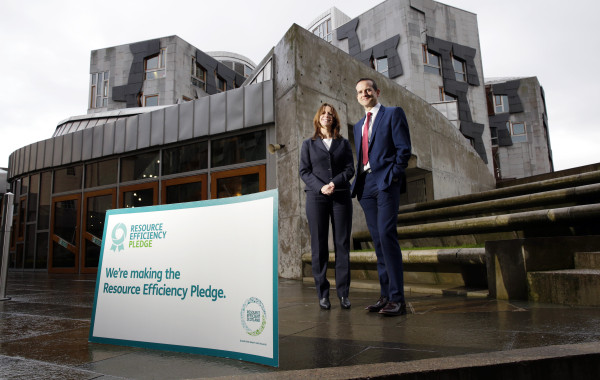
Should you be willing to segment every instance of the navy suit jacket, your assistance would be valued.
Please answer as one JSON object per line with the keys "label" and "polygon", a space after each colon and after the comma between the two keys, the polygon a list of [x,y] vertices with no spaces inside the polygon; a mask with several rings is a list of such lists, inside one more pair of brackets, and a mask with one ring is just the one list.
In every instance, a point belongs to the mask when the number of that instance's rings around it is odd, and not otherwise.
{"label": "navy suit jacket", "polygon": [[[393,181],[401,181],[401,190],[406,188],[405,170],[411,155],[411,143],[408,125],[404,111],[399,107],[387,107],[381,106],[374,121],[369,142],[369,164],[376,181],[379,190],[386,190]],[[356,147],[358,164],[356,169],[358,174],[362,163],[362,154],[361,143],[362,130],[365,118],[363,117],[353,128]],[[356,177],[352,185],[352,196],[356,195]]]}
{"label": "navy suit jacket", "polygon": [[354,174],[354,164],[351,146],[347,139],[341,138],[333,139],[329,151],[321,138],[314,139],[310,138],[304,141],[302,145],[299,171],[301,178],[306,184],[305,190],[319,193],[323,186],[331,182],[335,183],[335,191],[348,190],[350,186],[350,180]]}

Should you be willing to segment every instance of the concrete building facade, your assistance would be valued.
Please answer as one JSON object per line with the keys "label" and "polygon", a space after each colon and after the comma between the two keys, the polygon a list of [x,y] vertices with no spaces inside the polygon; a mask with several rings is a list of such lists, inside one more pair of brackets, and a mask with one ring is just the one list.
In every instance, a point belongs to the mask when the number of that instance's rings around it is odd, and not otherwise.
{"label": "concrete building facade", "polygon": [[[382,91],[382,101],[387,104],[402,104],[408,116],[413,144],[413,157],[407,173],[409,182],[408,200],[416,194],[432,197],[438,186],[453,188],[452,193],[463,194],[494,188],[494,179],[477,152],[451,122],[422,99],[328,43],[294,25],[261,63],[242,87],[171,106],[138,107],[70,118],[57,128],[52,138],[31,144],[16,151],[10,156],[9,177],[17,202],[11,260],[13,268],[49,270],[53,272],[83,272],[95,270],[101,245],[103,216],[107,209],[217,198],[277,188],[280,194],[279,241],[280,275],[289,278],[301,278],[301,255],[309,249],[308,231],[304,210],[303,186],[297,174],[301,142],[312,134],[312,119],[319,105],[325,101],[334,104],[339,111],[345,136],[352,138],[349,127],[362,117],[362,109],[356,101],[354,86],[357,78],[368,76],[376,78]],[[356,204],[354,228],[358,230],[367,228]],[[286,146],[273,154],[268,153],[269,143]]]}
{"label": "concrete building facade", "polygon": [[554,171],[548,124],[548,120],[543,88],[536,77],[527,78],[495,79],[486,80],[486,86],[492,143],[494,170],[497,181],[528,177],[540,174],[550,173]]}
{"label": "concrete building facade", "polygon": [[332,7],[313,20],[306,28],[308,30],[317,36],[329,42],[333,42],[334,30],[350,21],[352,19],[335,7]]}
{"label": "concrete building facade", "polygon": [[[516,136],[515,145],[504,143],[499,148],[497,130],[501,136],[506,128],[496,126],[503,117],[494,116],[494,106],[490,104],[490,86],[483,86],[484,80],[476,14],[429,0],[388,0],[365,12],[352,20],[336,8],[329,9],[306,28],[408,89],[428,102],[450,120],[472,144],[498,180],[523,177],[553,171],[552,159],[542,87],[531,82],[520,90],[520,95],[528,105],[528,111],[519,111],[516,104],[510,114],[526,112],[517,116],[523,119],[526,113],[527,124],[520,124],[519,120],[511,120],[508,127],[526,125],[530,137],[526,140]],[[317,27],[326,20],[345,20],[349,20],[344,24],[333,24],[332,37],[324,37]],[[497,91],[506,92],[504,85],[496,84]],[[436,199],[454,195],[438,193]]]}
{"label": "concrete building facade", "polygon": [[[336,29],[331,43],[425,100],[446,116],[473,146],[492,173],[491,147],[477,19],[475,14],[430,0],[388,0],[369,10]],[[447,194],[441,186],[433,197],[440,198],[456,195],[450,190]]]}
{"label": "concrete building facade", "polygon": [[[477,36],[467,36],[476,26],[475,15],[430,1],[388,0],[335,30],[331,43],[294,24],[244,81],[243,76],[175,36],[93,51],[91,61],[90,94],[107,94],[106,101],[90,98],[88,114],[68,118],[57,125],[52,137],[20,148],[10,155],[8,177],[16,201],[10,265],[16,269],[77,273],[96,271],[102,238],[104,215],[107,209],[221,198],[271,189],[279,189],[279,275],[286,278],[302,278],[302,254],[311,250],[304,206],[304,186],[298,175],[301,142],[312,135],[312,116],[324,101],[336,106],[341,119],[342,134],[353,142],[352,127],[364,114],[356,99],[355,84],[360,77],[373,77],[380,87],[382,105],[403,106],[409,122],[413,151],[407,172],[408,190],[402,202],[411,203],[494,189],[487,110],[481,115],[478,103],[486,104]],[[456,121],[431,106],[441,88],[457,97],[449,101],[456,109]],[[456,80],[457,70],[447,64],[450,54],[464,60],[464,82]],[[353,230],[367,230],[358,202],[354,204]],[[204,87],[193,84],[195,63],[207,70]],[[439,56],[438,74],[425,72],[424,56],[430,61]],[[145,97],[158,93],[158,105],[149,105]],[[99,92],[97,87],[107,71],[108,85]],[[222,91],[218,90],[219,75],[226,81]],[[443,23],[461,25],[454,32]],[[269,149],[270,144],[284,147],[278,150]],[[167,58],[162,68],[161,53]],[[373,29],[379,23],[381,31]]]}
{"label": "concrete building facade", "polygon": [[[223,52],[215,52],[216,58],[203,52],[177,36],[171,36],[96,50],[91,51],[88,114],[127,108],[168,105],[190,100],[240,87],[255,66],[251,60],[238,54]],[[236,69],[234,62],[243,65]]]}

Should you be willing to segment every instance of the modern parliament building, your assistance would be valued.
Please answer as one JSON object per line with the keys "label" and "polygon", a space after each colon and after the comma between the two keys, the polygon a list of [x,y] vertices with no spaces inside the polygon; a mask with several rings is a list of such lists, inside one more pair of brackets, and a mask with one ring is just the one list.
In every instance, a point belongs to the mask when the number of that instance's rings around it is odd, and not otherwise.
{"label": "modern parliament building", "polygon": [[[302,254],[311,250],[304,206],[304,187],[298,175],[301,142],[313,134],[312,118],[322,102],[333,103],[340,115],[343,135],[353,141],[352,127],[365,113],[356,101],[355,84],[360,77],[373,77],[381,88],[381,104],[403,106],[408,119],[413,147],[407,175],[408,187],[403,202],[414,203],[494,189],[498,170],[496,162],[520,174],[514,164],[517,149],[503,155],[502,150],[526,143],[546,165],[536,163],[533,170],[553,171],[544,106],[529,113],[542,112],[535,121],[523,120],[522,127],[511,128],[529,103],[519,84],[501,85],[484,82],[476,14],[429,0],[386,0],[352,20],[335,8],[321,15],[307,30],[294,24],[258,64],[238,54],[223,52],[206,53],[176,36],[166,37],[96,50],[91,52],[88,113],[62,120],[47,139],[26,145],[10,155],[7,179],[16,199],[8,265],[15,270],[41,270],[56,273],[96,273],[106,210],[230,197],[278,188],[279,197],[279,275],[286,278],[302,278]],[[367,229],[357,201],[352,225],[355,230]],[[489,110],[496,94],[508,107]],[[538,98],[539,83],[530,96]],[[531,160],[521,153],[524,165]]]}

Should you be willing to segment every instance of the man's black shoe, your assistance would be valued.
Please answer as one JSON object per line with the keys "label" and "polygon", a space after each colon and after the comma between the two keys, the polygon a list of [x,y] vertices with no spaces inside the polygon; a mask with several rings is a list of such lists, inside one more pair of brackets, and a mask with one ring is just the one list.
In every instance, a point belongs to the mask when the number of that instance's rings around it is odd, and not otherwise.
{"label": "man's black shoe", "polygon": [[405,315],[407,314],[406,305],[405,303],[388,302],[386,306],[382,308],[379,312],[379,314],[382,314],[390,316],[396,316]]}
{"label": "man's black shoe", "polygon": [[329,299],[326,297],[322,298],[319,301],[320,308],[325,310],[329,310],[331,306]]}
{"label": "man's black shoe", "polygon": [[340,300],[340,304],[343,309],[349,309],[351,308],[351,304],[348,298],[346,297],[341,297]]}
{"label": "man's black shoe", "polygon": [[388,298],[386,297],[380,297],[376,303],[372,305],[365,307],[365,310],[367,310],[370,312],[377,312],[381,310],[388,302]]}

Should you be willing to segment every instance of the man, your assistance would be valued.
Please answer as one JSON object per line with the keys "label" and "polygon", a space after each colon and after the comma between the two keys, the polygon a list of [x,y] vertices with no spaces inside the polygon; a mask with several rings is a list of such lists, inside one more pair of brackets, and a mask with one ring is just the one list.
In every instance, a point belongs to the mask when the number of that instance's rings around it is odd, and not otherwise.
{"label": "man", "polygon": [[397,216],[401,192],[405,191],[406,187],[405,171],[411,154],[411,145],[408,125],[404,111],[399,107],[383,107],[378,101],[380,92],[374,80],[362,77],[357,83],[356,88],[358,101],[364,108],[367,115],[354,126],[354,134],[357,156],[357,175],[352,186],[352,196],[357,196],[365,215],[368,228],[375,248],[380,286],[380,299],[375,303],[364,308],[372,312],[393,316],[407,314],[403,288],[403,272],[402,257],[397,235]]}

